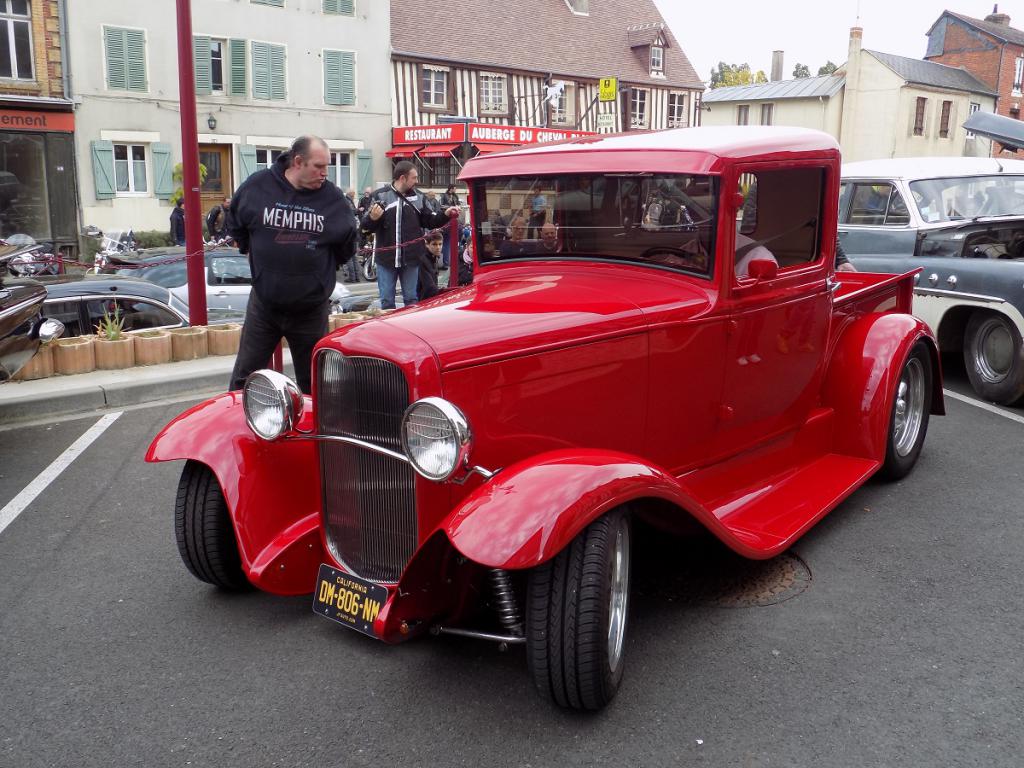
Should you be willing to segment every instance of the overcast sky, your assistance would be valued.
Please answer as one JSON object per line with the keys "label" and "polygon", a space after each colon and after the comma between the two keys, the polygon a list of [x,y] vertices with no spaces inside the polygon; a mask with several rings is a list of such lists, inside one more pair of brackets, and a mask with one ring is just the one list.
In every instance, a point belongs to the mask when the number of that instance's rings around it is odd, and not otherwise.
{"label": "overcast sky", "polygon": [[[657,6],[702,80],[709,81],[711,69],[721,61],[731,64],[749,63],[752,69],[770,74],[772,50],[785,51],[783,78],[790,79],[796,62],[808,65],[813,76],[828,59],[840,65],[847,59],[850,26],[855,26],[859,6],[864,48],[915,58],[924,58],[927,31],[945,9],[980,19],[992,12],[993,0],[821,0],[700,0],[654,0]],[[1008,14],[1014,27],[1024,30],[1024,0],[999,1],[1000,12]]]}

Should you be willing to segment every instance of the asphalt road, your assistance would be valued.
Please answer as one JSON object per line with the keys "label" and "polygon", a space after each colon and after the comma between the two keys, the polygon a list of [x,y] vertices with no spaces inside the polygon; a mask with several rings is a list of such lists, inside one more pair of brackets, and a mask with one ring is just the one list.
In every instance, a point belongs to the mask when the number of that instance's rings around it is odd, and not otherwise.
{"label": "asphalt road", "polygon": [[[177,402],[125,411],[0,533],[0,766],[367,766],[394,765],[481,766],[1019,766],[1024,758],[1024,668],[1021,663],[1022,470],[1019,455],[1024,423],[950,398],[946,418],[933,418],[926,447],[915,473],[899,484],[869,483],[797,543],[787,563],[805,564],[810,574],[771,605],[731,607],[707,597],[734,589],[736,560],[718,548],[650,542],[640,561],[628,640],[626,679],[613,706],[595,716],[563,712],[541,701],[531,687],[523,653],[472,640],[434,637],[391,648],[312,615],[309,598],[224,594],[193,579],[180,562],[173,539],[173,502],[180,464],[145,465],[141,459],[152,435],[185,406]],[[0,431],[0,510],[9,505],[33,478],[99,420],[93,417]],[[954,370],[948,386],[967,392]],[[702,579],[701,591],[679,572]]]}

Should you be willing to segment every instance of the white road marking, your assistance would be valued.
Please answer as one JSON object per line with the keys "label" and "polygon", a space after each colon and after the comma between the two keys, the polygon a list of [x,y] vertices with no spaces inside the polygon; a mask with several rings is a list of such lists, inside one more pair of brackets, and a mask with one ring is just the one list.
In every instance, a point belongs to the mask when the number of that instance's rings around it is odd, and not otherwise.
{"label": "white road marking", "polygon": [[947,389],[943,389],[944,395],[1016,422],[1024,424],[1024,416],[1019,415],[1003,409],[961,394],[951,391]]}
{"label": "white road marking", "polygon": [[43,491],[121,415],[121,410],[102,417],[59,456],[0,511],[0,534],[4,531],[33,500]]}

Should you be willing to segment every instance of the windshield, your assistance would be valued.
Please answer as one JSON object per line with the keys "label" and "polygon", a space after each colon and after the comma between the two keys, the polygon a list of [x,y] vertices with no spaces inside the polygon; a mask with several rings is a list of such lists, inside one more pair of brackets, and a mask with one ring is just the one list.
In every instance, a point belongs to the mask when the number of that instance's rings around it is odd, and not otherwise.
{"label": "windshield", "polygon": [[479,260],[483,264],[512,260],[551,258],[624,261],[707,275],[712,271],[718,178],[704,175],[652,174],[573,175],[550,177],[510,177],[480,180],[474,184],[474,216]]}
{"label": "windshield", "polygon": [[1024,215],[1024,176],[995,175],[989,176],[942,178],[910,182],[910,190],[924,222],[944,222],[991,216]]}

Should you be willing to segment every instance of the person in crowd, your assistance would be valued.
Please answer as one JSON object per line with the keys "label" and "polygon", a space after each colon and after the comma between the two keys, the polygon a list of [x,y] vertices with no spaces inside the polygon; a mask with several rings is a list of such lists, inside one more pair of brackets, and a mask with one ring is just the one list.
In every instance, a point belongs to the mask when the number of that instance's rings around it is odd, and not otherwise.
{"label": "person in crowd", "polygon": [[236,192],[228,214],[228,231],[242,253],[249,255],[253,280],[238,353],[228,388],[240,390],[249,374],[265,366],[283,336],[288,341],[299,387],[305,393],[311,393],[311,361],[313,346],[326,334],[330,295],[335,287],[337,267],[351,259],[357,241],[354,214],[350,201],[327,177],[330,155],[325,141],[317,136],[302,135],[268,168],[249,176]]}
{"label": "person in crowd", "polygon": [[467,240],[466,244],[463,250],[458,268],[459,285],[467,285],[472,282],[474,266],[473,261],[473,248],[471,240]]}
{"label": "person in crowd", "polygon": [[455,184],[450,184],[441,198],[441,203],[443,207],[461,206],[461,201],[457,192]]}
{"label": "person in crowd", "polygon": [[439,292],[437,281],[438,263],[440,257],[443,240],[441,233],[436,231],[430,231],[424,237],[425,249],[421,256],[418,284],[418,300],[425,300],[435,295]]}
{"label": "person in crowd", "polygon": [[170,235],[175,245],[182,246],[186,245],[184,202],[182,197],[176,201],[175,206],[170,215]]}
{"label": "person in crowd", "polygon": [[431,211],[435,213],[440,212],[442,208],[440,203],[434,191],[428,191],[425,195],[425,202]]}
{"label": "person in crowd", "polygon": [[553,222],[545,222],[540,229],[540,243],[538,249],[538,253],[553,253],[558,251],[558,233],[557,228]]}
{"label": "person in crowd", "polygon": [[517,215],[512,218],[508,228],[509,234],[508,239],[501,242],[499,249],[500,256],[505,258],[519,256],[532,252],[532,249],[524,242],[527,230],[527,220],[521,215]]}
{"label": "person in crowd", "polygon": [[373,191],[371,187],[368,186],[363,189],[363,194],[358,201],[356,208],[357,214],[361,218],[367,214],[373,202]]}
{"label": "person in crowd", "polygon": [[206,224],[208,236],[212,240],[220,240],[227,237],[227,214],[230,209],[231,197],[226,197],[221,204],[213,207],[208,213],[206,217]]}
{"label": "person in crowd", "polygon": [[536,238],[539,229],[544,225],[547,215],[547,201],[546,197],[542,192],[539,186],[533,189],[529,205],[528,233],[528,237],[532,239]]}
{"label": "person in crowd", "polygon": [[375,191],[373,195],[374,201],[361,222],[361,227],[375,235],[377,278],[382,310],[395,308],[396,285],[400,281],[404,304],[408,305],[416,302],[419,267],[424,246],[420,240],[424,228],[432,229],[445,225],[449,217],[458,216],[459,208],[454,206],[437,213],[431,211],[425,203],[425,198],[417,192],[418,172],[412,162],[401,161],[394,166],[392,183]]}

